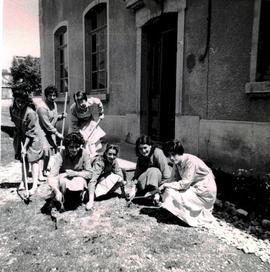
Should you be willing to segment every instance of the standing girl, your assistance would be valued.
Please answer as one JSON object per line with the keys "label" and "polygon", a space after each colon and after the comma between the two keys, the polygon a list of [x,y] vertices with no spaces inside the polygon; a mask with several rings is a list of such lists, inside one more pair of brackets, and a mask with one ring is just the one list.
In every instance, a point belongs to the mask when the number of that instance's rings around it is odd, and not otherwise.
{"label": "standing girl", "polygon": [[[86,143],[86,149],[89,153],[92,158],[96,155],[96,151],[102,147],[101,145],[100,138],[104,136],[105,132],[98,126],[95,130],[96,124],[94,120],[94,116],[95,108],[97,107],[100,121],[104,118],[104,112],[103,105],[99,98],[95,98],[93,97],[87,98],[86,92],[82,91],[79,91],[74,94],[74,99],[75,103],[72,104],[70,108],[70,115],[71,127],[70,132],[80,132],[83,136]],[[94,133],[91,132],[94,131]]]}
{"label": "standing girl", "polygon": [[[34,194],[37,188],[39,172],[39,164],[43,156],[43,138],[44,136],[39,125],[37,113],[35,111],[35,107],[29,95],[26,91],[19,89],[21,90],[14,90],[13,94],[14,100],[13,104],[10,108],[10,112],[11,120],[15,123],[14,137],[14,141],[15,159],[22,161],[22,156],[26,155],[26,165],[31,164],[33,185],[29,193],[30,195]],[[24,180],[23,170],[24,171],[22,166],[22,176]],[[23,186],[23,181],[20,185],[21,189]]]}
{"label": "standing girl", "polygon": [[37,111],[38,116],[40,125],[45,134],[44,141],[45,139],[44,148],[44,174],[46,175],[49,160],[51,155],[57,152],[56,137],[63,140],[63,136],[56,128],[56,123],[66,117],[64,114],[58,115],[57,106],[55,100],[58,95],[58,91],[56,87],[52,85],[49,86],[44,89],[45,101],[38,106]]}

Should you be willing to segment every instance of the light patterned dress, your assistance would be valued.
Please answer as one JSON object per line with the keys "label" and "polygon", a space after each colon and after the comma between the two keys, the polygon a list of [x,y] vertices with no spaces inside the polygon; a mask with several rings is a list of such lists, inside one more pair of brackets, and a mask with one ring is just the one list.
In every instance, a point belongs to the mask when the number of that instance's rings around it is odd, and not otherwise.
{"label": "light patterned dress", "polygon": [[44,102],[43,102],[38,106],[37,111],[38,116],[40,125],[45,134],[44,140],[44,148],[49,151],[49,149],[54,149],[55,153],[57,150],[56,137],[55,135],[57,131],[56,127],[55,127],[57,122],[60,118],[60,115],[58,115],[57,107],[56,102],[49,106]]}
{"label": "light patterned dress", "polygon": [[86,127],[90,124],[90,122],[94,120],[93,116],[94,112],[94,105],[97,105],[99,114],[103,114],[103,110],[104,111],[102,102],[99,99],[92,97],[87,100],[89,106],[84,110],[79,109],[76,105],[76,103],[73,103],[70,108],[70,116],[71,126],[69,132],[76,132]]}
{"label": "light patterned dress", "polygon": [[190,154],[184,153],[182,163],[174,165],[172,172],[171,181],[170,185],[174,187],[174,189],[170,188],[166,188],[162,195],[163,202],[161,206],[169,211],[186,223],[191,226],[198,226],[213,221],[212,211],[216,198],[216,183],[212,171],[202,160],[195,156]]}
{"label": "light patterned dress", "polygon": [[[100,139],[107,134],[98,126],[97,128],[93,116],[95,108],[95,104],[98,108],[99,114],[103,114],[104,111],[102,102],[97,98],[92,97],[87,100],[89,106],[84,110],[77,107],[76,103],[72,103],[70,110],[70,118],[71,124],[69,132],[76,132],[80,131],[83,136],[86,143],[86,149],[91,157],[97,156],[97,150],[101,149],[102,145],[101,144]],[[89,137],[90,133],[93,136]],[[93,129],[93,134],[92,132]]]}

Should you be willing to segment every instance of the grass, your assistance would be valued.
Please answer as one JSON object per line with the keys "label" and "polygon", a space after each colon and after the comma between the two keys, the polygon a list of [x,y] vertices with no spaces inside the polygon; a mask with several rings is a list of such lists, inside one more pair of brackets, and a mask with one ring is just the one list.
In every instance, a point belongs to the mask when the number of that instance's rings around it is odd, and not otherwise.
{"label": "grass", "polygon": [[[2,271],[180,271],[206,271],[225,272],[234,271],[241,272],[244,266],[246,271],[266,272],[269,267],[260,265],[259,259],[250,255],[244,255],[239,251],[219,241],[204,230],[184,227],[173,217],[154,208],[135,205],[127,208],[125,199],[116,197],[96,202],[94,213],[85,212],[83,205],[74,211],[69,211],[61,214],[56,211],[52,217],[41,213],[40,209],[44,203],[44,199],[47,193],[46,184],[39,186],[37,195],[32,197],[32,202],[28,205],[15,199],[0,206],[1,215],[0,228],[0,264]],[[13,194],[6,190],[0,190],[0,197],[4,198],[5,193]],[[231,262],[226,262],[227,258]]]}
{"label": "grass", "polygon": [[1,165],[4,166],[8,164],[13,161],[14,161],[14,153],[13,142],[13,138],[11,137],[12,133],[12,128],[10,127],[5,126],[1,126]]}
{"label": "grass", "polygon": [[[232,247],[221,242],[203,230],[194,228],[188,228],[184,226],[175,218],[163,211],[150,207],[133,204],[128,208],[125,199],[116,197],[96,202],[94,213],[85,212],[83,205],[74,211],[69,211],[62,214],[56,212],[51,216],[40,213],[42,208],[49,193],[49,187],[43,183],[38,189],[37,194],[32,197],[29,205],[25,205],[18,197],[14,188],[0,189],[0,212],[1,216],[0,225],[0,263],[1,271],[180,271],[210,271],[221,272],[237,271],[253,271],[264,272],[269,271],[269,266],[261,264],[258,258],[250,255],[246,255]],[[12,144],[12,128],[8,125],[2,125],[1,130],[1,165],[5,166],[14,160],[14,152]],[[12,181],[17,181],[10,179],[10,186]],[[17,178],[13,175],[13,179]]]}

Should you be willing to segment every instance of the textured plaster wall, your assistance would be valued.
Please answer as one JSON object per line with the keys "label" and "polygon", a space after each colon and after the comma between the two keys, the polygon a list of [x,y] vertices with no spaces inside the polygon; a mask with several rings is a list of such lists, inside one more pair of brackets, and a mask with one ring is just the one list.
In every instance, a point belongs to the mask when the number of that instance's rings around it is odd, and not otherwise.
{"label": "textured plaster wall", "polygon": [[41,35],[42,50],[41,55],[43,63],[42,72],[43,82],[43,87],[54,82],[54,59],[53,50],[54,52],[53,43],[53,31],[62,21],[67,21],[68,27],[68,45],[69,67],[69,85],[71,94],[74,90],[83,89],[83,46],[82,39],[83,41],[82,30],[82,12],[90,1],[76,1],[76,8],[74,8],[74,1],[67,0],[65,1],[41,1],[42,5],[42,13],[40,19],[43,25],[43,31]]}
{"label": "textured plaster wall", "polygon": [[199,150],[200,155],[213,163],[216,167],[220,167],[224,170],[234,170],[238,168],[252,168],[259,172],[269,172],[270,158],[270,123],[264,122],[247,122],[235,121],[205,120],[200,120],[200,127]]}
{"label": "textured plaster wall", "polygon": [[188,0],[187,3],[185,18],[184,52],[184,70],[183,97],[183,114],[190,115],[197,115],[202,118],[206,118],[207,102],[207,75],[208,59],[205,59],[204,63],[199,63],[199,56],[203,54],[206,42],[207,20],[207,0],[195,1],[197,0]]}
{"label": "textured plaster wall", "polygon": [[219,168],[225,171],[232,171],[241,168],[249,169],[251,168],[258,172],[265,172],[269,173],[270,159],[270,122],[251,122],[241,121],[219,120],[213,120],[199,119],[199,117],[193,116],[178,116],[176,119],[177,124],[176,133],[176,138],[181,139],[185,148],[185,152],[197,155],[207,161],[212,163],[214,167]]}
{"label": "textured plaster wall", "polygon": [[206,46],[208,4],[208,0],[187,0],[185,27],[184,79],[183,96],[183,115],[176,118],[176,137],[182,139],[187,151],[196,154],[213,163],[216,167],[220,167],[225,170],[232,170],[238,168],[254,168],[258,171],[269,171],[270,155],[270,97],[250,97],[245,92],[245,85],[249,80],[253,14],[254,1],[238,0],[212,0],[212,14],[209,50],[207,55],[203,62],[198,61]]}
{"label": "textured plaster wall", "polygon": [[211,119],[253,121],[270,121],[270,98],[253,98],[245,94],[245,85],[249,80],[251,43],[253,18],[253,1],[240,0],[236,1],[232,0],[218,0],[212,1],[212,14],[209,51],[203,63],[199,61],[199,57],[204,51],[206,40],[207,19],[208,9],[207,10],[208,0],[188,0],[187,4],[185,28],[185,38],[184,91],[183,113],[189,115],[198,115],[202,118]]}
{"label": "textured plaster wall", "polygon": [[136,38],[135,17],[133,13],[127,9],[124,1],[111,1],[110,10],[110,99],[108,105],[108,114],[114,114],[121,115],[129,113],[134,113],[136,110],[136,103],[135,105],[136,97],[135,87],[136,71]]}

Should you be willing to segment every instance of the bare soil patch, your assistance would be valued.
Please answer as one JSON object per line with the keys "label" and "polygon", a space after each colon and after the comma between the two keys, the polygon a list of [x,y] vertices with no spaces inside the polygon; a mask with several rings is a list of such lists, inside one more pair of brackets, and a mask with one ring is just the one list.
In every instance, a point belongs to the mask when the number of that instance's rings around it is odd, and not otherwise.
{"label": "bare soil patch", "polygon": [[0,189],[0,198],[7,200],[0,203],[1,216],[0,229],[0,261],[1,271],[269,271],[270,266],[266,263],[262,263],[255,255],[248,255],[220,241],[205,230],[201,229],[185,227],[177,220],[169,214],[152,207],[133,204],[128,208],[124,199],[116,197],[107,200],[96,202],[94,213],[90,214],[81,206],[74,211],[69,211],[62,213],[54,212],[52,217],[41,213],[40,209],[44,204],[50,190],[45,183],[39,187],[37,195],[33,196],[29,205],[25,205],[18,197],[14,189]]}

